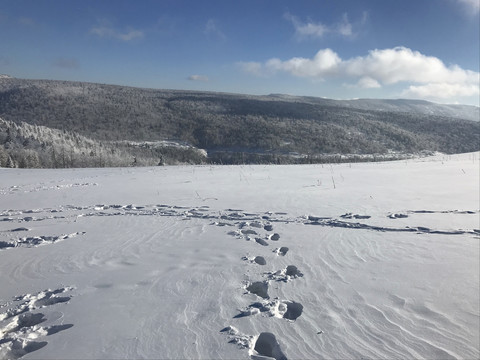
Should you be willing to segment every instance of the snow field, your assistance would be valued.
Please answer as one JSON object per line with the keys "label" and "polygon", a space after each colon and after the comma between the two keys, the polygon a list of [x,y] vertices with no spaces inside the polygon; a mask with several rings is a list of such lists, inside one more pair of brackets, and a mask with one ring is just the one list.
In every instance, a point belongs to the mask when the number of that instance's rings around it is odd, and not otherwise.
{"label": "snow field", "polygon": [[298,166],[211,166],[148,168],[49,170],[0,169],[0,358],[114,359],[123,358],[255,358],[478,358],[480,329],[479,288],[479,153],[384,163]]}

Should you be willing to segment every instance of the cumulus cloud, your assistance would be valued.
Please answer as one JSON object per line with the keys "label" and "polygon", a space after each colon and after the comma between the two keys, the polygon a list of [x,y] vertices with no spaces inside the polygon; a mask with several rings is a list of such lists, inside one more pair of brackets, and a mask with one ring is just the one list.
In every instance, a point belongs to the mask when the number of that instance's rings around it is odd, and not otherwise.
{"label": "cumulus cloud", "polygon": [[140,30],[135,29],[131,27],[126,28],[124,31],[119,30],[115,28],[107,21],[102,21],[99,25],[94,26],[90,29],[90,33],[97,36],[104,38],[111,38],[126,42],[139,38],[144,38],[144,32]]}
{"label": "cumulus cloud", "polygon": [[336,73],[341,61],[340,57],[335,52],[330,49],[325,49],[317,52],[317,54],[311,59],[299,57],[295,57],[289,60],[283,61],[275,58],[267,61],[265,67],[274,71],[283,71],[299,77],[322,77]]}
{"label": "cumulus cloud", "polygon": [[478,73],[471,71],[462,69],[456,65],[448,67],[438,58],[424,55],[419,52],[403,47],[397,47],[392,49],[374,50],[370,51],[368,55],[364,57],[359,57],[345,61],[344,65],[346,73],[355,76],[369,76],[386,84],[392,84],[400,82],[433,83],[467,83],[478,82]]}
{"label": "cumulus cloud", "polygon": [[447,99],[457,97],[465,97],[479,95],[480,93],[478,85],[470,84],[463,84],[441,83],[431,83],[433,84],[422,85],[418,86],[412,85],[402,92],[402,96],[407,97],[422,98],[426,98]]}
{"label": "cumulus cloud", "polygon": [[205,82],[209,81],[209,78],[207,76],[203,75],[192,75],[188,77],[188,80],[195,81],[200,81]]}
{"label": "cumulus cloud", "polygon": [[469,96],[479,94],[479,73],[463,69],[456,65],[447,66],[438,58],[426,55],[405,47],[396,47],[390,49],[372,50],[366,55],[343,60],[337,53],[330,49],[323,49],[317,52],[313,58],[296,57],[285,60],[273,58],[263,63],[256,62],[242,63],[244,71],[257,75],[270,75],[283,72],[298,77],[313,79],[340,78],[357,80],[356,87],[367,88],[379,88],[386,85],[405,83],[410,86],[403,94],[420,97],[435,97],[444,98],[454,96]]}
{"label": "cumulus cloud", "polygon": [[367,89],[370,88],[379,88],[381,87],[380,83],[376,80],[367,76],[365,76],[360,79],[357,84],[358,87]]}
{"label": "cumulus cloud", "polygon": [[[295,34],[298,39],[313,38],[321,38],[328,34],[334,34],[346,37],[352,37],[356,36],[356,32],[354,30],[354,25],[350,22],[347,14],[344,14],[338,23],[330,24],[324,24],[320,22],[315,22],[310,19],[303,21],[298,17],[288,12],[283,15],[287,21],[291,22],[295,30]],[[361,20],[357,25],[363,25],[367,19],[367,15],[365,12]]]}

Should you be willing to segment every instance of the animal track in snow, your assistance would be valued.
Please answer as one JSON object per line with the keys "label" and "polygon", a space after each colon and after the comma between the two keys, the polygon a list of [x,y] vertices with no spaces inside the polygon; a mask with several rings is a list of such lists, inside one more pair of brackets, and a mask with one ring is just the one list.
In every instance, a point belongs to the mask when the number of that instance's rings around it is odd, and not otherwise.
{"label": "animal track in snow", "polygon": [[264,312],[269,311],[269,309],[266,305],[259,302],[255,302],[247,307],[246,309],[239,311],[241,312],[233,317],[236,318],[240,318],[257,314]]}
{"label": "animal track in snow", "polygon": [[249,292],[265,299],[269,299],[268,290],[268,282],[266,281],[257,281],[250,284],[245,288]]}
{"label": "animal track in snow", "polygon": [[475,211],[465,210],[445,210],[441,211],[429,210],[409,210],[408,213],[426,214],[430,214],[434,213],[443,214],[451,213],[456,214],[475,214],[480,213],[480,211],[479,210]]}
{"label": "animal track in snow", "polygon": [[8,231],[10,232],[19,232],[30,231],[30,229],[23,227],[18,227],[20,228],[15,228]]}
{"label": "animal track in snow", "polygon": [[67,303],[71,298],[71,296],[58,296],[72,289],[66,287],[53,290],[45,290],[35,294],[28,294],[19,296],[13,299],[13,301],[0,306],[2,308],[7,308],[7,310],[0,314],[0,358],[11,359],[17,359],[29,353],[37,350],[49,344],[45,341],[38,342],[33,340],[41,337],[50,336],[67,329],[73,326],[73,324],[68,324],[52,325],[43,327],[39,325],[48,320],[44,313],[34,312],[35,310],[55,305],[61,303]]}
{"label": "animal track in snow", "polygon": [[78,232],[70,234],[55,236],[40,236],[24,237],[17,239],[12,239],[6,242],[4,241],[0,241],[0,249],[7,249],[17,247],[26,247],[28,248],[35,247],[47,244],[52,244],[56,242],[75,237],[79,235],[84,235],[86,232]]}
{"label": "animal track in snow", "polygon": [[219,331],[227,335],[229,339],[229,343],[237,345],[239,348],[244,349],[249,349],[253,347],[254,343],[254,336],[246,335],[240,333],[235,327],[231,326],[226,327]]}
{"label": "animal track in snow", "polygon": [[256,256],[254,259],[254,262],[260,265],[266,265],[267,262],[266,261],[264,257],[260,256]]}
{"label": "animal track in snow", "polygon": [[269,236],[269,240],[276,241],[278,241],[280,239],[280,235],[277,233],[275,233]]}
{"label": "animal track in snow", "polygon": [[281,256],[285,256],[289,250],[289,248],[287,247],[282,247],[278,248],[272,251],[274,252],[278,255]]}
{"label": "animal track in snow", "polygon": [[264,239],[260,238],[255,238],[255,241],[259,244],[263,246],[268,246],[268,241],[267,243]]}
{"label": "animal track in snow", "polygon": [[6,342],[0,344],[0,356],[4,359],[18,359],[29,353],[33,352],[42,348],[46,346],[48,343],[44,341],[42,342],[38,342],[26,339],[6,339]]}
{"label": "animal track in snow", "polygon": [[348,213],[347,213],[340,216],[341,218],[350,219],[368,219],[372,217],[368,215],[363,215]]}
{"label": "animal track in snow", "polygon": [[386,232],[399,232],[422,233],[437,234],[452,235],[456,235],[469,234],[478,235],[479,231],[478,229],[466,230],[436,230],[421,226],[413,227],[396,228],[371,225],[365,224],[363,223],[342,221],[333,219],[321,220],[315,217],[309,217],[309,221],[304,223],[307,225],[315,225],[329,227],[335,227],[351,229],[360,229],[377,231]]}
{"label": "animal track in snow", "polygon": [[[289,279],[299,277],[304,275],[294,265],[290,265],[283,270],[272,273],[267,273],[268,280],[249,282],[245,287],[248,293],[254,294],[263,299],[261,302],[254,302],[234,317],[234,319],[260,314],[262,313],[268,316],[276,317],[285,319],[289,321],[294,321],[303,314],[303,305],[294,301],[282,300],[275,299],[272,301],[269,300],[268,289],[270,280],[283,281],[287,282]],[[249,347],[249,352],[253,360],[264,360],[269,359],[282,360],[286,359],[274,335],[268,332],[261,333],[257,338],[250,336],[240,335],[234,327],[230,326],[221,330],[229,335],[231,340],[229,342],[239,345],[243,348]],[[269,222],[255,221],[243,221],[237,224],[239,230],[227,232],[229,235],[247,240],[253,240],[249,235],[261,235],[261,230],[268,231],[273,231],[273,227],[270,223],[272,220],[272,212],[261,217]],[[277,233],[266,233],[264,238],[257,236],[254,238],[256,243],[265,246],[269,245],[267,240],[278,241],[281,236]],[[245,256],[243,260],[262,265],[266,265],[266,261],[264,257],[260,256],[249,258]],[[289,249],[285,246],[274,250],[277,255],[285,256]]]}
{"label": "animal track in snow", "polygon": [[303,310],[303,305],[297,302],[291,301],[284,303],[286,307],[286,310],[284,314],[283,312],[283,318],[290,320],[296,320],[302,314]]}
{"label": "animal track in snow", "polygon": [[399,213],[391,213],[393,214],[389,214],[387,217],[391,219],[408,218],[408,215],[407,214]]}
{"label": "animal track in snow", "polygon": [[252,223],[251,221],[249,225],[252,227],[257,228],[263,228],[263,226],[264,226],[262,222],[258,221],[253,221]]}
{"label": "animal track in snow", "polygon": [[269,280],[288,282],[290,279],[294,279],[299,277],[303,277],[303,273],[301,273],[295,265],[288,265],[285,269],[274,272],[266,273]]}
{"label": "animal track in snow", "polygon": [[267,224],[265,225],[264,226],[264,230],[267,231],[273,231],[273,226],[271,224]]}
{"label": "animal track in snow", "polygon": [[4,336],[10,333],[19,331],[21,329],[27,327],[33,327],[47,320],[42,313],[35,313],[27,312],[14,317],[13,317],[10,322],[5,325],[1,331]]}
{"label": "animal track in snow", "polygon": [[274,334],[267,332],[262,332],[257,336],[245,335],[239,332],[235,327],[230,325],[220,330],[220,332],[227,335],[229,339],[229,343],[237,345],[241,349],[249,349],[249,354],[253,360],[268,360],[272,359],[277,360],[287,360],[287,358],[282,351],[278,342]]}
{"label": "animal track in snow", "polygon": [[[252,359],[255,360],[265,359],[265,357],[272,358],[276,360],[287,360],[286,356],[283,353],[277,340],[276,339],[275,335],[269,332],[262,332],[255,341],[254,350],[253,354],[251,354]],[[255,356],[259,354],[261,356]]]}
{"label": "animal track in snow", "polygon": [[263,256],[256,256],[252,258],[250,258],[246,256],[242,257],[242,260],[247,261],[248,261],[251,263],[255,263],[259,265],[266,265],[267,262]]}
{"label": "animal track in snow", "polygon": [[0,314],[0,321],[5,320],[28,311],[32,311],[60,303],[68,302],[71,298],[71,296],[59,296],[59,295],[74,289],[71,287],[65,287],[54,290],[47,289],[36,294],[27,294],[15,297],[13,301],[2,305],[0,308],[7,308],[7,310]]}
{"label": "animal track in snow", "polygon": [[[54,208],[15,210],[0,210],[0,221],[13,222],[34,222],[59,219],[76,220],[82,217],[101,216],[170,216],[188,218],[213,219],[212,225],[223,226],[237,226],[242,232],[229,234],[238,237],[243,237],[247,240],[252,240],[249,235],[259,235],[262,239],[275,241],[279,235],[267,233],[273,231],[273,223],[277,222],[290,223],[290,222],[331,227],[339,227],[351,229],[363,229],[375,231],[412,232],[453,235],[460,234],[469,234],[478,235],[479,229],[464,230],[460,229],[456,230],[422,229],[422,227],[407,227],[399,228],[376,226],[358,222],[353,222],[348,220],[370,219],[370,215],[362,215],[350,213],[345,213],[337,218],[312,216],[293,218],[288,217],[288,213],[268,212],[263,214],[249,213],[242,210],[228,209],[222,212],[214,211],[205,206],[195,207],[183,207],[166,205],[96,204],[88,206],[65,205]],[[392,219],[398,219],[413,214],[459,214],[467,216],[480,213],[480,210],[444,210],[440,211],[432,210],[410,210],[400,213],[385,214]],[[266,231],[264,235],[259,232]]]}
{"label": "animal track in snow", "polygon": [[262,313],[275,317],[282,318],[293,321],[302,315],[303,309],[303,305],[297,302],[285,300],[281,301],[277,299],[269,302],[257,302],[253,303],[246,308],[240,311],[234,318],[240,318],[244,317],[258,314]]}
{"label": "animal track in snow", "polygon": [[241,234],[246,235],[255,235],[259,234],[255,231],[250,229],[243,229],[239,232],[241,232]]}

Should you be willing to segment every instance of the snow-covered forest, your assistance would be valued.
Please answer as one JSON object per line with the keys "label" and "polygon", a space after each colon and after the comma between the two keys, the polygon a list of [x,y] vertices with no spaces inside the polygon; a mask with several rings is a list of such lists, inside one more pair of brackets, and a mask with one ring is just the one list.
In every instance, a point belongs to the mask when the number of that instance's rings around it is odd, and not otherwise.
{"label": "snow-covered forest", "polygon": [[349,162],[407,158],[414,154],[457,153],[479,150],[480,123],[478,106],[443,105],[411,100],[375,100],[339,101],[307,97],[295,97],[279,95],[258,96],[197,92],[143,89],[109,85],[73,82],[1,78],[0,86],[0,166],[56,168],[78,167],[139,166],[165,164],[199,164],[206,163],[229,164],[261,163],[269,164]]}

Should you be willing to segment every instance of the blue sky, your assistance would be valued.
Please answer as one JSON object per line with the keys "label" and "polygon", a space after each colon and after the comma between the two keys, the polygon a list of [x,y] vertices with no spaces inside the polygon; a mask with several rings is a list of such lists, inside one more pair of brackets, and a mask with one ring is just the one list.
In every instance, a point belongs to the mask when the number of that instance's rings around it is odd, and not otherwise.
{"label": "blue sky", "polygon": [[480,0],[241,0],[190,0],[102,0],[0,0],[0,72],[16,77],[84,81],[154,88],[202,90],[254,94],[281,93],[343,99],[356,98],[414,98],[446,103],[461,103],[479,105],[480,30],[479,23]]}

